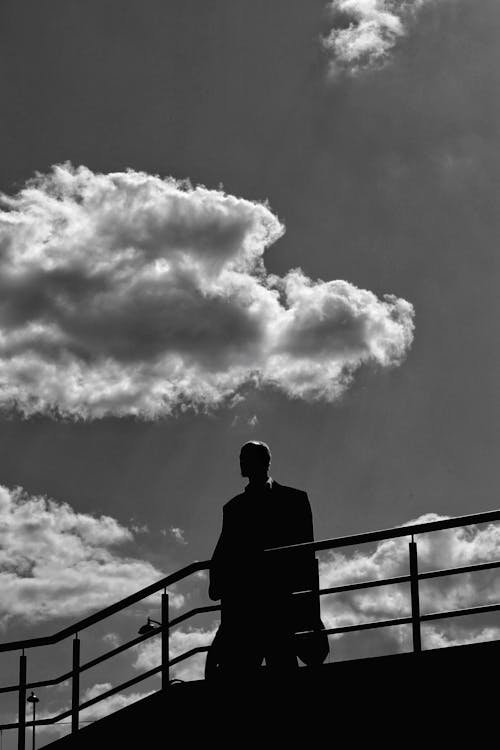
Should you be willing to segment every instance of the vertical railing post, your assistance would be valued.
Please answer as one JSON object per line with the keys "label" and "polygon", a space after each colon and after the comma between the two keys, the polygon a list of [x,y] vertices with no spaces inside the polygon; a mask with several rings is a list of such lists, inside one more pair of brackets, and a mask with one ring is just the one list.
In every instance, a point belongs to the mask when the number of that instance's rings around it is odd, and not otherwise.
{"label": "vertical railing post", "polygon": [[162,625],[161,638],[161,666],[162,690],[165,690],[169,685],[169,596],[166,590],[162,593],[161,602],[161,621]]}
{"label": "vertical railing post", "polygon": [[79,697],[80,667],[80,641],[76,633],[73,643],[72,674],[72,693],[71,716],[71,733],[77,733],[79,726]]}
{"label": "vertical railing post", "polygon": [[18,750],[25,750],[25,738],[26,716],[26,657],[23,650],[20,659],[19,679],[18,714]]}
{"label": "vertical railing post", "polygon": [[409,544],[409,549],[411,597],[412,621],[413,647],[413,652],[421,652],[421,641],[420,618],[418,567],[417,547],[412,534],[412,540]]}
{"label": "vertical railing post", "polygon": [[[33,701],[33,717],[32,738],[32,750],[35,750],[35,746],[36,720],[36,703],[37,702]],[[32,692],[32,697],[33,695],[33,690]]]}

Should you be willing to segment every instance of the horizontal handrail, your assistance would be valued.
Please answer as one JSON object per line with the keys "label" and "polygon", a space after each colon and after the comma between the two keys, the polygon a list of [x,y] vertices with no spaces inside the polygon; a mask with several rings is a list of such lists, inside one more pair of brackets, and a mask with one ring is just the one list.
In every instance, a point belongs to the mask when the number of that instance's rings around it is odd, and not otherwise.
{"label": "horizontal handrail", "polygon": [[411,578],[409,575],[400,576],[384,579],[379,579],[348,584],[341,585],[324,589],[320,589],[318,593],[321,595],[325,595],[351,591],[387,585],[390,585],[410,582]]}
{"label": "horizontal handrail", "polygon": [[[348,632],[400,625],[408,624],[412,624],[412,616],[380,621],[375,621],[346,626],[342,626],[326,629],[322,631],[329,635]],[[428,621],[462,616],[466,615],[481,614],[500,610],[500,604],[494,604],[492,605],[484,605],[475,607],[432,613],[425,615],[420,615],[420,621]]]}
{"label": "horizontal handrail", "polygon": [[441,577],[471,572],[479,572],[479,571],[492,569],[500,566],[500,561],[491,561],[493,562],[475,564],[446,569],[437,570],[421,573],[418,576],[419,580],[429,579],[437,577]]}
{"label": "horizontal handrail", "polygon": [[327,635],[373,629],[392,626],[408,624],[412,623],[412,616],[405,616],[405,617],[386,620],[372,621],[357,624],[326,629],[324,631]]}
{"label": "horizontal handrail", "polygon": [[195,608],[177,617],[170,620],[169,626],[170,628],[186,620],[193,616],[207,612],[216,611],[221,611],[221,605],[207,605],[209,606],[199,607]]}
{"label": "horizontal handrail", "polygon": [[451,529],[457,527],[491,522],[500,521],[500,510],[486,512],[416,524],[411,524],[387,529],[330,539],[271,548],[264,550],[268,553],[303,551],[311,550],[318,551],[368,543],[388,539],[409,536],[441,530]]}
{"label": "horizontal handrail", "polygon": [[171,660],[169,660],[169,667],[174,665],[198,653],[206,652],[209,650],[209,646],[198,646],[200,647],[195,647],[186,652],[175,657]]}
{"label": "horizontal handrail", "polygon": [[483,605],[455,610],[425,614],[420,616],[420,621],[430,621],[438,619],[443,619],[475,614],[483,614],[500,610],[500,604],[487,605]]}
{"label": "horizontal handrail", "polygon": [[[320,595],[325,595],[338,593],[361,589],[403,583],[411,582],[411,575],[403,575],[403,576],[359,582],[355,582],[318,590]],[[492,569],[500,567],[500,561],[492,561],[492,562],[469,565],[420,573],[416,576],[418,580],[423,580],[447,576]],[[308,592],[293,592],[297,595]]]}

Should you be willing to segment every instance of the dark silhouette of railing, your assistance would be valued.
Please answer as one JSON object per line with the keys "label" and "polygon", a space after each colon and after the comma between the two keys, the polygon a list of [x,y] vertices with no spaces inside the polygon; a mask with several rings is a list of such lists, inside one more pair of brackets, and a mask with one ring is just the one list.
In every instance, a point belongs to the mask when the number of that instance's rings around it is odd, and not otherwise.
{"label": "dark silhouette of railing", "polygon": [[[208,651],[209,646],[196,647],[172,659],[169,658],[169,635],[171,628],[198,614],[221,610],[219,605],[197,607],[173,619],[169,619],[169,597],[166,588],[195,573],[209,569],[210,561],[204,561],[191,564],[130,596],[52,635],[0,644],[0,653],[21,650],[19,666],[19,684],[0,688],[0,693],[18,691],[19,705],[18,722],[0,725],[0,729],[18,729],[18,750],[25,750],[25,728],[53,724],[71,716],[71,733],[77,732],[79,727],[79,712],[156,674],[161,673],[161,690],[166,691],[170,685],[169,668],[195,654]],[[500,510],[418,524],[266,550],[266,554],[291,554],[300,550],[312,550],[317,551],[357,545],[402,537],[411,537],[409,544],[409,575],[347,584],[318,590],[319,596],[394,584],[410,583],[411,597],[411,616],[330,628],[325,631],[328,635],[401,625],[412,624],[413,652],[421,652],[421,622],[500,610],[500,603],[421,615],[419,603],[419,581],[434,578],[492,569],[500,566],[500,560],[422,573],[418,571],[417,544],[414,539],[415,535],[500,520]],[[79,633],[85,629],[161,590],[161,624],[145,633],[84,664],[80,664],[80,644]],[[81,673],[126,650],[161,633],[161,661],[160,665],[82,703],[79,702],[79,682]],[[26,649],[57,643],[74,635],[72,670],[53,679],[28,683],[26,679],[27,665]],[[73,680],[71,708],[55,716],[31,721],[26,721],[26,690],[55,685],[69,679]],[[293,592],[299,596],[307,592]]]}

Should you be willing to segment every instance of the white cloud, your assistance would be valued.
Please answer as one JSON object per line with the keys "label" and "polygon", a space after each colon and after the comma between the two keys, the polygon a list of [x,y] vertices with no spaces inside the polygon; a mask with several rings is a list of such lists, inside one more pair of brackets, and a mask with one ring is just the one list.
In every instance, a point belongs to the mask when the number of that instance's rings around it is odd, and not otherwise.
{"label": "white cloud", "polygon": [[121,645],[122,641],[120,636],[116,633],[110,632],[103,635],[102,638],[105,643],[110,645],[114,649]]}
{"label": "white cloud", "polygon": [[424,626],[424,635],[423,640],[425,648],[440,648],[459,645],[464,645],[496,640],[500,639],[500,627],[485,627],[472,631],[466,628],[460,628],[455,625],[438,628],[435,626]]}
{"label": "white cloud", "polygon": [[[152,690],[143,692],[134,692],[126,694],[118,693],[103,700],[81,711],[80,718],[82,722],[93,721],[100,719],[116,711],[140,700],[156,692]],[[99,683],[86,690],[82,696],[81,703],[82,703],[110,690],[113,687],[111,683]]]}
{"label": "white cloud", "polygon": [[187,542],[184,535],[185,532],[181,528],[177,527],[170,527],[170,532],[174,539],[180,543],[186,546]]}
{"label": "white cloud", "polygon": [[[78,617],[111,604],[162,578],[163,574],[147,561],[121,555],[114,548],[133,539],[132,531],[108,515],[97,517],[75,512],[68,504],[41,497],[29,496],[20,489],[13,490],[0,486],[0,586],[2,593],[0,601],[0,623],[5,625],[12,616],[19,616],[32,623],[56,617]],[[170,601],[175,608],[183,604],[183,597],[175,592]]]}
{"label": "white cloud", "polygon": [[149,533],[149,527],[145,524],[138,524],[133,521],[133,519],[130,519],[130,529],[136,534],[144,534]]}
{"label": "white cloud", "polygon": [[243,385],[274,386],[292,398],[334,400],[347,388],[355,371],[363,364],[389,366],[401,363],[413,338],[413,307],[389,294],[382,299],[345,281],[312,281],[298,268],[281,277],[267,274],[262,260],[266,248],[283,234],[284,227],[267,206],[215,191],[137,172],[95,174],[84,167],[74,169],[68,163],[34,179],[14,197],[3,196],[4,209],[0,214],[0,407],[16,407],[27,416],[38,412],[86,418],[127,415],[153,418],[187,408],[208,408],[240,400]]}
{"label": "white cloud", "polygon": [[[201,628],[187,628],[186,630],[176,629],[171,633],[169,646],[170,652],[170,660],[192,649],[197,647],[210,645],[215,634],[216,628],[206,630]],[[151,638],[151,639],[132,648],[136,651],[136,658],[133,667],[141,671],[147,671],[161,664],[160,638]],[[181,662],[171,668],[171,676],[185,681],[189,680],[204,679],[205,652],[189,658],[185,662]]]}
{"label": "white cloud", "polygon": [[429,0],[330,0],[328,7],[334,19],[334,24],[328,35],[323,40],[323,45],[330,57],[330,71],[334,76],[343,70],[355,74],[363,70],[381,67],[386,63],[399,39],[408,34],[408,29],[416,14]]}
{"label": "white cloud", "polygon": [[[500,525],[490,524],[483,527],[471,526],[419,535],[416,538],[418,550],[419,567],[420,571],[457,567],[500,558]],[[408,538],[400,538],[379,542],[371,552],[340,553],[334,552],[326,554],[320,562],[320,580],[322,589],[346,583],[378,579],[409,574]],[[322,617],[327,627],[337,627],[365,622],[409,616],[411,612],[409,585],[393,585],[324,597],[322,601]],[[500,583],[498,571],[494,570],[446,577],[420,582],[420,606],[422,614],[500,602]],[[488,640],[500,636],[500,628],[477,627],[477,621],[467,618],[460,623],[445,620],[422,625],[422,643],[427,648]],[[411,648],[411,632],[405,626],[387,629],[387,636],[395,639],[403,650]],[[435,514],[426,514],[409,523],[423,523],[443,518]]]}

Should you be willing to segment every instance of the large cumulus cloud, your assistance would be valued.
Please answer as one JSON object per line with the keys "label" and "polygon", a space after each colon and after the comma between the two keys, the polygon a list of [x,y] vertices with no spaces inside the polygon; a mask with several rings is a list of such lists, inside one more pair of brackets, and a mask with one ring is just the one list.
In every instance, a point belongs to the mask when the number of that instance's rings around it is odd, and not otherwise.
{"label": "large cumulus cloud", "polygon": [[136,415],[150,419],[183,407],[208,408],[232,399],[244,385],[274,386],[294,398],[334,400],[347,387],[356,369],[366,362],[389,366],[402,362],[413,337],[412,304],[388,294],[382,299],[345,281],[312,281],[298,268],[281,277],[267,273],[262,259],[266,248],[283,234],[284,226],[266,205],[241,199],[217,191],[132,171],[100,175],[65,163],[29,182],[16,196],[2,196],[4,209],[0,215],[0,405],[16,407],[27,415],[38,412],[94,418],[110,415]]}
{"label": "large cumulus cloud", "polygon": [[[147,561],[122,554],[118,551],[120,546],[133,540],[133,532],[109,516],[96,517],[74,511],[68,504],[41,497],[31,496],[19,489],[13,490],[0,486],[0,585],[2,593],[0,604],[0,624],[5,625],[13,617],[19,617],[31,623],[45,621],[58,617],[80,617],[111,604],[162,578],[164,574]],[[185,597],[174,592],[170,602],[176,607],[182,606]]]}

